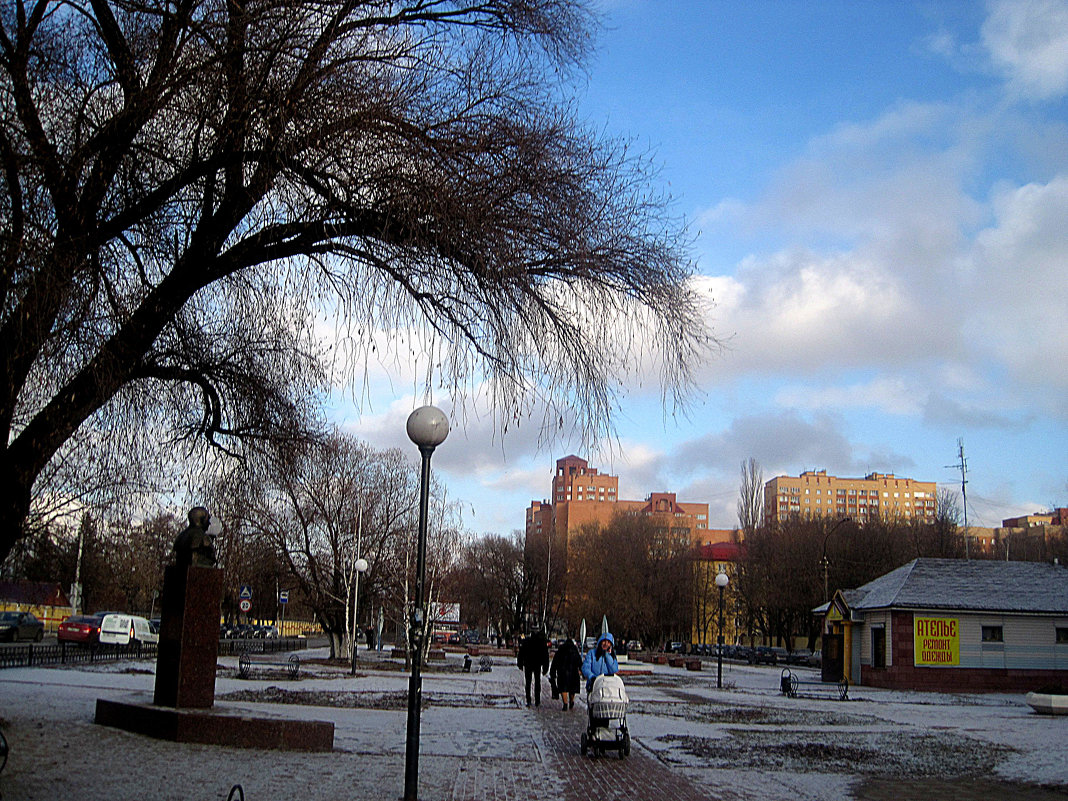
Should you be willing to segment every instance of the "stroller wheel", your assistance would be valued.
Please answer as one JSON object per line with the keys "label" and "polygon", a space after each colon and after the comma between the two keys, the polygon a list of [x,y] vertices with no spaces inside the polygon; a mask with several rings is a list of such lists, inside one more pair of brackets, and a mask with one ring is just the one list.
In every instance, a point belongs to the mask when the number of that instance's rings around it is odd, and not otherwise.
{"label": "stroller wheel", "polygon": [[623,734],[622,747],[620,750],[620,758],[624,758],[630,755],[631,747],[631,742],[630,738],[629,733]]}
{"label": "stroller wheel", "polygon": [[585,732],[581,734],[580,745],[580,749],[582,756],[586,756],[588,751],[588,738]]}

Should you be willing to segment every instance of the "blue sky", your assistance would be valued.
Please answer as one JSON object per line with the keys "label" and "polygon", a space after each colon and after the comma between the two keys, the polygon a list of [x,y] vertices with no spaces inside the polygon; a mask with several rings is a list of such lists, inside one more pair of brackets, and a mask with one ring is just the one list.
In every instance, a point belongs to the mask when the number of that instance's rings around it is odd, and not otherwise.
{"label": "blue sky", "polygon": [[[555,459],[574,452],[620,477],[621,497],[638,499],[653,491],[675,491],[681,500],[710,502],[713,527],[734,527],[741,461],[756,457],[766,478],[818,468],[843,477],[886,471],[959,489],[957,441],[962,438],[968,463],[969,523],[990,526],[1012,515],[1068,504],[1068,124],[1068,2],[690,2],[605,1],[604,27],[587,77],[576,87],[575,104],[585,121],[654,154],[663,184],[693,232],[697,287],[714,299],[709,322],[726,347],[699,367],[699,392],[687,417],[666,415],[654,387],[633,387],[616,422],[620,441],[611,449],[589,452],[570,442],[538,447],[533,424],[501,438],[479,409],[453,410],[456,428],[434,457],[434,468],[465,509],[465,522],[474,533],[520,530],[530,500],[547,498]],[[370,376],[361,414],[339,399],[335,415],[345,428],[379,447],[414,448],[404,436],[404,419],[415,405],[411,376],[398,364],[390,377]]]}

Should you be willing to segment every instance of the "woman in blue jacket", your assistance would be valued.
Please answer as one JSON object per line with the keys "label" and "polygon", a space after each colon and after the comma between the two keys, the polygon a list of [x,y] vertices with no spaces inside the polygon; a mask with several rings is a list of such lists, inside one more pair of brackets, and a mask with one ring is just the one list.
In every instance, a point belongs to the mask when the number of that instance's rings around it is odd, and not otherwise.
{"label": "woman in blue jacket", "polygon": [[619,669],[618,662],[614,654],[614,636],[610,633],[604,633],[599,638],[594,648],[590,649],[585,656],[581,669],[583,677],[587,680],[586,685],[587,693],[591,690],[594,678],[599,675],[615,675]]}

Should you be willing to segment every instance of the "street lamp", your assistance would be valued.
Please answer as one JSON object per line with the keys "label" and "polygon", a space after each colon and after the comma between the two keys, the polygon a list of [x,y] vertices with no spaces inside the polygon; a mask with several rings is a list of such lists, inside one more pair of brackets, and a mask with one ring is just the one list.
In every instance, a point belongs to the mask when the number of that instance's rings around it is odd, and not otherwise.
{"label": "street lamp", "polygon": [[724,615],[723,611],[724,595],[724,591],[729,583],[729,576],[721,569],[715,579],[715,583],[719,590],[719,627],[717,657],[717,688],[722,688],[722,655],[724,643],[724,637],[723,633],[724,625]]}
{"label": "street lamp", "polygon": [[827,554],[827,543],[831,535],[842,525],[852,520],[851,517],[846,516],[837,521],[835,525],[828,531],[824,538],[822,548],[822,555],[820,563],[823,569],[824,591],[824,598],[829,601],[828,575],[829,561]]}
{"label": "street lamp", "polygon": [[356,676],[357,654],[357,647],[359,627],[358,618],[358,600],[360,576],[365,573],[369,568],[369,563],[362,557],[355,560],[354,567],[356,571],[355,582],[353,612],[353,626],[351,635],[352,639],[352,655],[350,676]]}
{"label": "street lamp", "polygon": [[445,440],[449,432],[448,420],[443,412],[432,406],[424,406],[412,412],[406,423],[407,435],[419,447],[421,462],[415,601],[411,614],[409,633],[409,642],[411,649],[411,674],[409,683],[406,739],[404,801],[417,801],[419,736],[421,703],[421,656],[425,617],[424,608],[424,591],[430,468],[430,460],[435,448]]}

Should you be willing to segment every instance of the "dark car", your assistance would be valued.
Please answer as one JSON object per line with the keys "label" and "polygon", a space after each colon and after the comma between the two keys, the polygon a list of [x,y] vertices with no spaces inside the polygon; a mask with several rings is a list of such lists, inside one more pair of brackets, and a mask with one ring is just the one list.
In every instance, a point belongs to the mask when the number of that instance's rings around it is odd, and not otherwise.
{"label": "dark car", "polygon": [[778,647],[756,646],[748,656],[748,660],[750,664],[762,664],[776,665],[781,661],[785,661],[785,657],[787,653],[785,649]]}
{"label": "dark car", "polygon": [[28,612],[6,611],[8,612],[0,612],[0,640],[8,641],[29,640],[40,642],[43,638],[44,625],[32,614]]}
{"label": "dark car", "polygon": [[58,641],[87,645],[93,645],[99,641],[100,627],[103,617],[95,616],[78,615],[69,617],[60,624],[57,634]]}
{"label": "dark car", "polygon": [[733,659],[748,661],[753,653],[753,647],[739,644],[733,646],[728,652],[728,656]]}
{"label": "dark car", "polygon": [[786,663],[790,665],[808,665],[808,660],[812,653],[810,649],[804,648],[800,648],[789,653],[787,657]]}

